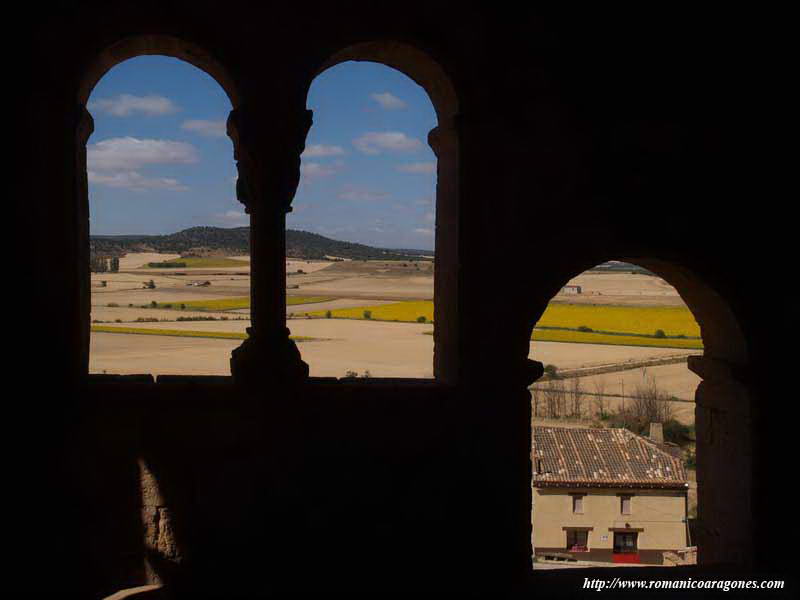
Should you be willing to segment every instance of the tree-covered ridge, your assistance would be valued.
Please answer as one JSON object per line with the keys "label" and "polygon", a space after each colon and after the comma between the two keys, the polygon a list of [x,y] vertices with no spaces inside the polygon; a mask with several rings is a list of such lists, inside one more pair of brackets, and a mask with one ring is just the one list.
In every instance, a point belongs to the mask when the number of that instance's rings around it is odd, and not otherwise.
{"label": "tree-covered ridge", "polygon": [[[140,235],[90,236],[90,251],[93,256],[119,256],[132,252],[152,252],[185,254],[195,252],[199,249],[222,252],[231,255],[245,255],[249,253],[249,227],[224,228],[204,226],[186,229],[169,235]],[[431,260],[434,256],[432,251],[409,249],[382,249],[352,242],[334,240],[315,233],[290,229],[286,231],[286,256],[291,258],[314,259],[323,259],[330,257],[364,260]]]}

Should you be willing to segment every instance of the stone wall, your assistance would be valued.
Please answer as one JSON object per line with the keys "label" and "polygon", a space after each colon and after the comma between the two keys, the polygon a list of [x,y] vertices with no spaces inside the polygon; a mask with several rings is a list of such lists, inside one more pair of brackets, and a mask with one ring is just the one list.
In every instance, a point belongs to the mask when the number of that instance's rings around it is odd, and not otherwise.
{"label": "stone wall", "polygon": [[[779,347],[784,336],[781,300],[763,295],[789,269],[791,232],[781,197],[744,181],[755,171],[746,126],[765,112],[748,103],[747,93],[769,94],[750,78],[754,51],[738,37],[754,26],[708,8],[666,13],[646,4],[634,10],[601,6],[575,11],[411,1],[398,12],[381,3],[206,3],[93,1],[21,8],[9,36],[13,145],[21,165],[9,171],[25,260],[16,279],[28,300],[23,325],[9,378],[8,425],[15,484],[25,494],[15,513],[15,551],[42,592],[92,598],[157,577],[178,594],[289,590],[454,591],[564,589],[563,576],[531,575],[530,384],[541,371],[527,361],[531,329],[553,295],[576,273],[610,259],[634,260],[678,287],[701,324],[706,349],[698,398],[699,562],[755,571],[788,572],[789,557],[756,551],[779,546],[784,534],[771,523],[774,508],[784,502],[780,478],[798,405],[788,401],[774,374],[792,371]],[[174,55],[208,71],[228,92],[238,112],[231,122],[250,182],[242,201],[251,202],[260,238],[253,264],[258,273],[254,337],[236,359],[238,381],[100,381],[87,379],[88,313],[85,141],[90,128],[83,105],[93,84],[116,62],[147,52]],[[301,360],[282,329],[283,259],[279,232],[308,118],[304,93],[324,66],[345,58],[380,60],[403,70],[427,89],[440,115],[439,162],[450,176],[440,180],[438,247],[447,248],[436,293],[454,308],[436,319],[439,385],[408,382],[333,384],[305,380]],[[496,294],[496,281],[508,282],[506,293]]]}

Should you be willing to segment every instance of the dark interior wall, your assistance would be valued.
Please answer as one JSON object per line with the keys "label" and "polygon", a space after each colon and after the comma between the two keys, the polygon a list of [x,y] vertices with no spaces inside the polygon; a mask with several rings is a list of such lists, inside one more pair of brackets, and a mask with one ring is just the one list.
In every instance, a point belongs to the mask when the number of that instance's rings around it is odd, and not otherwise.
{"label": "dark interior wall", "polygon": [[[600,11],[573,13],[504,8],[495,2],[474,9],[448,3],[412,2],[395,11],[374,2],[290,4],[118,1],[61,4],[21,17],[14,57],[20,165],[15,171],[20,239],[27,262],[20,275],[32,313],[48,317],[26,321],[13,382],[22,382],[22,397],[10,411],[16,480],[28,499],[20,511],[19,553],[51,576],[37,579],[37,591],[57,590],[89,598],[144,581],[155,573],[178,589],[380,589],[510,589],[528,584],[530,526],[529,403],[525,388],[528,329],[560,283],[580,266],[625,256],[654,258],[689,270],[722,298],[743,330],[748,356],[735,375],[747,389],[751,421],[740,422],[729,434],[752,438],[744,476],[753,502],[746,510],[751,536],[739,554],[751,569],[781,572],[789,559],[755,550],[779,546],[784,534],[770,522],[770,507],[783,505],[782,487],[773,485],[797,408],[789,403],[777,376],[789,360],[781,351],[784,302],[775,292],[787,279],[791,223],[781,217],[780,200],[749,184],[755,163],[747,132],[757,115],[742,84],[742,46],[735,34],[744,23],[731,14]],[[455,386],[374,383],[362,387],[316,382],[291,390],[278,386],[246,391],[228,382],[100,384],[84,380],[80,231],[75,131],[81,114],[78,98],[97,57],[122,38],[146,35],[174,35],[208,52],[243,101],[281,119],[281,110],[301,102],[310,80],[331,55],[356,42],[397,40],[416,46],[439,64],[459,96],[459,380]],[[163,518],[171,524],[169,537],[160,529],[162,555],[148,556],[140,533]],[[142,468],[159,486],[156,499],[141,494]],[[737,499],[723,481],[714,492],[721,502]]]}

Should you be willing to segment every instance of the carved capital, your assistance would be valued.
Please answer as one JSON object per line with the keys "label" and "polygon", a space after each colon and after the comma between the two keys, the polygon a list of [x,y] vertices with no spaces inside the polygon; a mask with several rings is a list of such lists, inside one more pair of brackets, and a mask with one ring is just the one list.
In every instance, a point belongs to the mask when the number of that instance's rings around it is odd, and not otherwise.
{"label": "carved capital", "polygon": [[80,104],[78,108],[77,121],[77,125],[76,129],[79,143],[85,145],[94,130],[94,121],[92,116],[84,105]]}
{"label": "carved capital", "polygon": [[712,382],[717,384],[722,383],[737,383],[745,384],[750,380],[747,371],[744,367],[732,364],[726,361],[705,356],[694,355],[688,357],[687,364],[689,369],[706,381]]}
{"label": "carved capital", "polygon": [[526,387],[528,387],[543,376],[544,372],[544,366],[541,362],[529,359],[526,359],[521,369],[520,376]]}
{"label": "carved capital", "polygon": [[277,211],[289,212],[300,177],[300,156],[304,149],[306,137],[312,123],[312,111],[306,109],[280,110],[265,106],[256,108],[243,106],[231,111],[227,123],[228,135],[233,141],[238,173],[236,190],[238,200],[244,204],[248,213],[263,208],[272,208]]}
{"label": "carved capital", "polygon": [[454,118],[446,122],[442,122],[430,131],[428,135],[428,143],[438,159],[454,151],[457,147],[457,120]]}

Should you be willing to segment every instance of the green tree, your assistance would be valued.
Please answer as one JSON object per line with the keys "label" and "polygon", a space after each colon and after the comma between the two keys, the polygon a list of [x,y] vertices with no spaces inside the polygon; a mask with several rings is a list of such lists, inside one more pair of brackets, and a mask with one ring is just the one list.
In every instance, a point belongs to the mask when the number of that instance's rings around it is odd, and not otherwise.
{"label": "green tree", "polygon": [[544,374],[551,378],[558,378],[557,366],[552,364],[548,364],[544,366]]}

